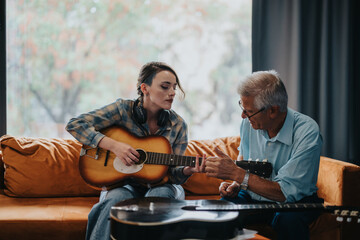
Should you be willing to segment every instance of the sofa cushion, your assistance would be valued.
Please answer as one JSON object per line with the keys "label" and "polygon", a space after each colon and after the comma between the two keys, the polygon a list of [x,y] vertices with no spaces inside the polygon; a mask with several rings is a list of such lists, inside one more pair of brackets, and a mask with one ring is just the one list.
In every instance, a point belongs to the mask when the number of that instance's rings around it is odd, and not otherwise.
{"label": "sofa cushion", "polygon": [[[240,143],[240,138],[241,137],[237,136],[230,137],[218,138],[211,140],[190,140],[185,154],[189,156],[193,156],[206,154],[206,157],[215,156],[216,154],[214,149],[217,147],[232,158],[232,159],[236,160],[238,155],[238,151],[237,149]],[[223,180],[211,177],[207,177],[205,173],[195,173],[182,185],[186,191],[188,195],[219,195],[219,188],[220,184]]]}
{"label": "sofa cushion", "polygon": [[20,197],[48,197],[71,196],[82,196],[97,195],[99,191],[95,190],[86,184],[79,174],[78,165],[79,155],[81,144],[75,140],[55,138],[42,138],[14,137],[7,135],[0,138],[0,146],[3,156],[3,161],[5,166],[4,181],[4,193],[9,196]]}
{"label": "sofa cushion", "polygon": [[14,239],[39,240],[43,239],[60,240],[85,239],[85,234],[88,217],[90,210],[94,204],[98,202],[99,197],[73,197],[51,198],[18,198],[8,197],[0,194],[0,239]]}

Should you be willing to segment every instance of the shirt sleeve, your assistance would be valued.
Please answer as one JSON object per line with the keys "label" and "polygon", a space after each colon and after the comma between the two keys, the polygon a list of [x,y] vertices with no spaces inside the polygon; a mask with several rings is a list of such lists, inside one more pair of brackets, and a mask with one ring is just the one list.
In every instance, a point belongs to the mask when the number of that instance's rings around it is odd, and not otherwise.
{"label": "shirt sleeve", "polygon": [[[176,128],[171,131],[177,131],[178,135],[175,142],[172,145],[173,153],[177,155],[184,155],[188,144],[187,124],[183,121]],[[183,171],[184,167],[182,166],[180,167],[173,167],[169,168],[169,183],[178,184],[182,184],[186,182],[186,180],[191,176],[187,176],[183,174]]]}
{"label": "shirt sleeve", "polygon": [[316,185],[318,173],[322,143],[322,138],[320,132],[313,128],[311,131],[302,132],[301,137],[295,137],[296,141],[293,147],[293,154],[285,165],[279,169],[277,176],[273,180],[278,182],[283,193],[286,198],[286,202],[295,202],[301,200],[301,199],[314,193],[317,189]]}
{"label": "shirt sleeve", "polygon": [[121,115],[119,109],[118,102],[114,102],[99,109],[92,111],[88,113],[82,114],[75,118],[73,118],[67,123],[66,129],[72,136],[80,142],[91,147],[97,147],[100,141],[104,136],[104,135],[98,131],[100,130],[113,125],[117,122],[121,120]]}

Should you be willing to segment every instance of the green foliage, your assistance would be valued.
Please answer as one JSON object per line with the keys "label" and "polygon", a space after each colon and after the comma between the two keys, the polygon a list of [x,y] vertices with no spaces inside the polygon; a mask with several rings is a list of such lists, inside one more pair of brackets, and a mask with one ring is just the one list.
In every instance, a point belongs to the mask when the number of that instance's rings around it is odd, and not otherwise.
{"label": "green foliage", "polygon": [[[250,45],[251,1],[224,1],[210,0],[206,1],[134,0],[121,1],[111,0],[80,0],[76,1],[36,0],[7,0],[8,102],[8,133],[16,135],[45,136],[63,136],[64,132],[63,126],[71,117],[109,103],[120,97],[125,98],[137,98],[136,83],[138,71],[143,64],[149,61],[165,61],[176,69],[182,80],[187,96],[185,101],[177,103],[174,107],[188,121],[192,128],[200,127],[207,118],[213,117],[222,119],[223,123],[238,125],[231,117],[236,105],[236,94],[233,90],[242,75],[250,73],[251,69]],[[57,133],[53,135],[53,125],[60,126]],[[200,104],[205,104],[201,112],[198,112]]]}

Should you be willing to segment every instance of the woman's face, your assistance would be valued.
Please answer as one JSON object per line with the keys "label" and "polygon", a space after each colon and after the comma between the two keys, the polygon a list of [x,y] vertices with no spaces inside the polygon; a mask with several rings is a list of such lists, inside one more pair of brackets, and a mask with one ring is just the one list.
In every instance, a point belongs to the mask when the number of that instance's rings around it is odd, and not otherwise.
{"label": "woman's face", "polygon": [[169,71],[161,71],[154,76],[151,86],[144,83],[143,82],[144,86],[142,88],[144,95],[144,107],[150,110],[156,111],[161,109],[165,109],[167,110],[171,109],[172,104],[176,93],[177,84],[175,75]]}

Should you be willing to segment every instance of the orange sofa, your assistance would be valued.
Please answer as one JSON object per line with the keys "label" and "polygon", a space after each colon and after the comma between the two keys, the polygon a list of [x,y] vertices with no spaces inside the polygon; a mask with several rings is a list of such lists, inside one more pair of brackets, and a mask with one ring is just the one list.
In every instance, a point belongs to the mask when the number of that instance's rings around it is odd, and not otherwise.
{"label": "orange sofa", "polygon": [[[38,240],[45,239],[62,240],[84,239],[88,214],[91,208],[98,200],[99,191],[88,186],[79,175],[78,168],[79,153],[81,146],[77,141],[69,139],[62,139],[14,137],[7,135],[0,137],[0,239],[13,239]],[[321,157],[320,168],[318,179],[319,194],[328,205],[339,205],[360,206],[360,167],[352,164],[324,157]],[[354,239],[359,233],[357,223],[337,222],[334,216],[324,212],[310,227],[311,239]],[[237,147],[240,141],[240,137],[226,137],[209,140],[190,140],[186,155],[206,154],[210,156],[214,154],[214,148],[216,145],[235,160],[238,154]],[[219,199],[218,188],[222,180],[207,177],[203,174],[194,174],[183,186],[186,191],[186,199]],[[256,230],[261,234],[272,238],[276,237],[269,227],[259,225],[245,227]]]}

